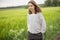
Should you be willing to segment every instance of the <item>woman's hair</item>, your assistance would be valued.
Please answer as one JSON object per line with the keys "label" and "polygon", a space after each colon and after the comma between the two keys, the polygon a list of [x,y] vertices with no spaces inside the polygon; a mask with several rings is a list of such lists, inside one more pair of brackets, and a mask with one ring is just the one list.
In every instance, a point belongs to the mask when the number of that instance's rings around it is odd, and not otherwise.
{"label": "woman's hair", "polygon": [[[35,1],[30,1],[27,3],[32,3],[35,7],[35,14],[36,14],[42,11],[40,10],[42,9],[40,9]],[[29,9],[29,14],[33,14],[32,13]]]}

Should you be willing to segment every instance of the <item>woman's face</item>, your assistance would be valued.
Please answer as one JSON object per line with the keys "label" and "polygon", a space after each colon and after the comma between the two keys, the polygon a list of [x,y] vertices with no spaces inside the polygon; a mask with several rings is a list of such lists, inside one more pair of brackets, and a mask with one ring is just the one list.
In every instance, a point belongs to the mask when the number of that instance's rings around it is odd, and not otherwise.
{"label": "woman's face", "polygon": [[36,8],[35,7],[32,3],[28,3],[28,8],[31,12],[32,11]]}

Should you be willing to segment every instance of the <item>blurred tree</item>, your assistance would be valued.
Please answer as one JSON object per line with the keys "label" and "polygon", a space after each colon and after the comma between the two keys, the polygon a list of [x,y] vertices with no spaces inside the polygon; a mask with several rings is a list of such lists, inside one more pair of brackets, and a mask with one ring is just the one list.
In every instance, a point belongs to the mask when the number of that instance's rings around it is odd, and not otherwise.
{"label": "blurred tree", "polygon": [[45,3],[46,6],[51,6],[51,0],[46,0]]}
{"label": "blurred tree", "polygon": [[60,0],[46,0],[45,2],[45,6],[60,6]]}
{"label": "blurred tree", "polygon": [[60,0],[58,0],[58,6],[60,6]]}
{"label": "blurred tree", "polygon": [[53,0],[53,4],[52,2],[53,6],[57,6],[58,0]]}

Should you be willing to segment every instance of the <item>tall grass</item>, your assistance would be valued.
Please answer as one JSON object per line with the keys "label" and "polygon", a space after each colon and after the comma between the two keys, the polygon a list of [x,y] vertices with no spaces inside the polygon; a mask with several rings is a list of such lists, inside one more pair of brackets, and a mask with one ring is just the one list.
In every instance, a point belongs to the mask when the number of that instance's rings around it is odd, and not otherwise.
{"label": "tall grass", "polygon": [[[27,32],[27,19],[26,21],[27,17],[27,11],[28,13],[27,9],[24,9],[19,8],[15,9],[8,9],[0,10],[0,40],[27,40],[28,33]],[[48,7],[46,8],[42,8],[42,14],[44,15],[46,22],[47,26],[46,33],[44,35],[44,39],[47,40],[53,40],[53,39],[56,35],[60,33],[60,7]]]}

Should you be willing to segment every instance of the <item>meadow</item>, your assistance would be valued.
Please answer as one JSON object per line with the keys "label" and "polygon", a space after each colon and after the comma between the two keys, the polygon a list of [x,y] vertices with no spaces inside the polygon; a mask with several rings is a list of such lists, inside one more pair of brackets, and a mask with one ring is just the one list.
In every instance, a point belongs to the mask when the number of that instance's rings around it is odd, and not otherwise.
{"label": "meadow", "polygon": [[[16,8],[14,9],[0,9],[0,40],[27,40],[28,36],[27,38],[28,35],[27,28],[27,16],[28,10],[23,8]],[[44,39],[47,40],[53,40],[60,32],[60,7],[44,7],[46,8],[41,8],[42,10],[42,14],[43,14],[46,21],[46,33],[44,35]]]}

